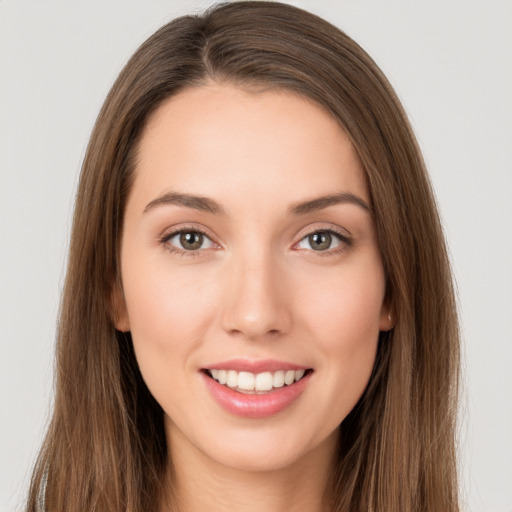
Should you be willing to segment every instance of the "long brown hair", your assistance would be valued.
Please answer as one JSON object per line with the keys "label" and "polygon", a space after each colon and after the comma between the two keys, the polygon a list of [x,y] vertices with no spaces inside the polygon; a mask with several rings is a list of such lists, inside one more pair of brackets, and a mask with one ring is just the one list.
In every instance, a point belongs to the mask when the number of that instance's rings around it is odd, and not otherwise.
{"label": "long brown hair", "polygon": [[331,511],[457,512],[458,508],[455,450],[455,416],[459,371],[458,325],[449,262],[431,186],[412,130],[394,91],[375,63],[352,39],[326,21],[297,8],[279,3],[251,1],[217,5],[200,16],[185,16],[166,24],[144,43],[125,66],[111,90],[97,119],[83,164],[76,202],[67,275],[62,299],[57,347],[56,392],[53,416],[32,480],[28,510],[35,511],[42,484],[47,481],[44,505],[48,511],[84,512],[88,510],[144,512],[157,509],[168,461],[162,411],[143,383],[133,352],[130,335],[116,331],[113,321],[112,291],[119,279],[119,244],[125,204],[132,183],[137,145],[147,120],[163,101],[183,88],[200,85],[209,80],[241,86],[289,90],[314,100],[333,116],[350,137],[366,172],[387,280],[387,299],[392,304],[396,325],[392,331],[381,334],[374,372],[361,400],[340,426],[340,442],[330,488]]}

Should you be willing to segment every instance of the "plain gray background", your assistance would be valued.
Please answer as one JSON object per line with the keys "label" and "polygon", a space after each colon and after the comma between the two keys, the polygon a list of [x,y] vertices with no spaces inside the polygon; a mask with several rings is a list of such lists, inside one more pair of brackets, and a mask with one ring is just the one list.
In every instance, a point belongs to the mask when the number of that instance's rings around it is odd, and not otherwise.
{"label": "plain gray background", "polygon": [[[461,486],[465,510],[480,512],[512,512],[512,149],[512,2],[495,0],[463,1],[318,1],[289,2],[324,16],[352,36],[374,57],[396,88],[413,122],[430,170],[445,226],[458,286],[464,342],[465,385],[461,405]],[[13,0],[0,2],[0,351],[0,511],[20,511],[32,466],[50,410],[55,323],[64,269],[75,185],[89,133],[104,97],[122,65],[141,42],[168,19],[209,6],[210,1],[69,1]]]}

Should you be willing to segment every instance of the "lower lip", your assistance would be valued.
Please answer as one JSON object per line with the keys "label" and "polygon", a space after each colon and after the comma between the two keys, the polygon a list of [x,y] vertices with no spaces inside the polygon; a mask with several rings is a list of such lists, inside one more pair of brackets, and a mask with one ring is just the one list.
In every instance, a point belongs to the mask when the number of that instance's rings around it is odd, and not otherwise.
{"label": "lower lip", "polygon": [[291,385],[285,386],[276,389],[263,394],[246,394],[235,391],[219,383],[204,373],[201,374],[209,391],[218,404],[230,413],[240,417],[249,418],[267,418],[283,411],[296,401],[305,389],[313,372],[309,372],[300,380]]}

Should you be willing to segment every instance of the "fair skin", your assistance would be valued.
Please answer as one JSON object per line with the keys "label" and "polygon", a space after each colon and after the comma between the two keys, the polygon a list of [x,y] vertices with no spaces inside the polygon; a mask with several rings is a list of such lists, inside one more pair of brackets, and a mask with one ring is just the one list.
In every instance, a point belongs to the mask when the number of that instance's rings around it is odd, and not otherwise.
{"label": "fair skin", "polygon": [[[361,397],[373,368],[379,331],[392,328],[385,300],[385,279],[363,170],[349,139],[336,122],[319,106],[287,91],[248,92],[230,85],[210,83],[180,92],[162,105],[150,119],[140,142],[134,181],[126,206],[121,249],[122,293],[118,299],[117,329],[131,332],[137,360],[149,389],[163,409],[168,446],[173,461],[175,486],[184,512],[320,510],[336,444],[338,426]],[[269,378],[271,389],[250,390],[241,382],[240,371]],[[223,370],[230,370],[236,381],[217,383]],[[299,381],[282,385],[282,376],[291,371]]]}

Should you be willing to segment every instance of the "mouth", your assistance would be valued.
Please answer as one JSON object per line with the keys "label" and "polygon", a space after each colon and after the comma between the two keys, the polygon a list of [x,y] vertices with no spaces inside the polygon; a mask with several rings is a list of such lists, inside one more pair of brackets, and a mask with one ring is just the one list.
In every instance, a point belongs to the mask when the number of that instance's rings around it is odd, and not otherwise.
{"label": "mouth", "polygon": [[293,385],[297,383],[314,371],[311,369],[290,369],[288,370],[266,371],[259,373],[254,373],[246,371],[238,371],[231,369],[213,368],[202,370],[206,375],[218,383],[238,393],[250,395],[256,395],[267,394]]}
{"label": "mouth", "polygon": [[310,384],[314,369],[288,362],[272,359],[260,360],[232,359],[224,362],[220,362],[201,368],[200,374],[207,390],[216,403],[229,414],[248,419],[263,419],[268,418],[293,408],[293,404],[298,401]]}

